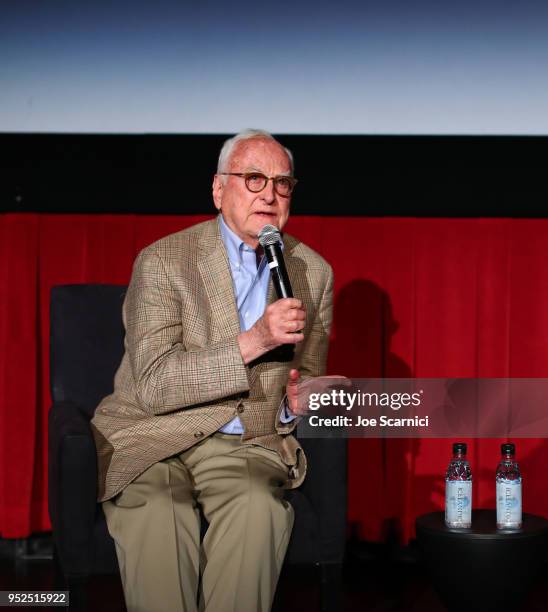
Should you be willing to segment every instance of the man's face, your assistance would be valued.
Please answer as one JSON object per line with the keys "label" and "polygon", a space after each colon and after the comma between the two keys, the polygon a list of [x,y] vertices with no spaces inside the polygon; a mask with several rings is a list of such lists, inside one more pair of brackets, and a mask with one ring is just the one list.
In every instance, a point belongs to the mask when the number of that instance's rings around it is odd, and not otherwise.
{"label": "man's face", "polygon": [[[262,191],[255,193],[248,190],[243,177],[215,175],[213,185],[213,197],[216,208],[222,212],[224,220],[233,232],[252,248],[256,248],[258,244],[257,235],[264,225],[271,224],[282,230],[288,219],[291,198],[280,196],[274,189],[273,181],[269,180]],[[225,172],[259,172],[270,177],[291,174],[290,161],[282,146],[274,141],[258,138],[241,141],[237,143],[229,160],[229,166]]]}

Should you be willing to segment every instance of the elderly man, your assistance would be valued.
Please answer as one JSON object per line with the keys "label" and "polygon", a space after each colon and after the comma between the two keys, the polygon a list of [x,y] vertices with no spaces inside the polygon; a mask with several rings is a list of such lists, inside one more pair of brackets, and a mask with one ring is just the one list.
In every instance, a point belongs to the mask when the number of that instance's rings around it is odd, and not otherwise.
{"label": "elderly man", "polygon": [[[196,611],[200,573],[201,577],[200,610],[252,612],[269,610],[292,529],[293,509],[283,498],[283,487],[294,488],[304,480],[306,468],[304,453],[291,433],[295,426],[297,385],[301,377],[319,376],[324,373],[331,320],[333,278],[330,266],[316,253],[291,236],[283,235],[285,262],[296,298],[275,299],[270,281],[270,271],[258,243],[258,233],[266,223],[282,229],[287,222],[294,180],[292,154],[266,132],[247,130],[224,143],[213,183],[213,198],[219,217],[162,239],[143,250],[136,260],[123,311],[126,329],[125,354],[115,378],[114,393],[101,401],[93,420],[99,463],[99,495],[117,551],[128,611]],[[200,506],[210,526],[200,543]]]}

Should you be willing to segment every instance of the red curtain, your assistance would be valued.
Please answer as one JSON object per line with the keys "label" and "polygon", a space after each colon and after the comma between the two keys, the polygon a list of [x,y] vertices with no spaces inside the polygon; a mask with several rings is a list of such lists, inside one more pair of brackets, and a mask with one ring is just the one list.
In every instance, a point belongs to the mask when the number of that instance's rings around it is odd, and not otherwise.
{"label": "red curtain", "polygon": [[[544,268],[548,255],[548,220],[293,217],[286,229],[320,252],[334,266],[336,282],[335,313],[329,365],[329,372],[357,377],[548,377],[548,274]],[[203,220],[201,216],[64,215],[0,214],[0,476],[0,536],[19,537],[50,528],[47,512],[47,412],[49,408],[49,292],[53,285],[69,283],[128,283],[134,257],[141,248],[160,237]],[[404,440],[351,440],[349,444],[349,525],[359,537],[376,540],[395,536],[405,543],[412,535],[416,515],[443,508],[443,476],[450,453],[450,440]],[[517,440],[517,450],[524,477],[524,511],[548,516],[548,497],[544,485],[548,448],[546,440]],[[498,458],[500,440],[468,440],[474,477],[474,507],[494,507],[494,471]]]}

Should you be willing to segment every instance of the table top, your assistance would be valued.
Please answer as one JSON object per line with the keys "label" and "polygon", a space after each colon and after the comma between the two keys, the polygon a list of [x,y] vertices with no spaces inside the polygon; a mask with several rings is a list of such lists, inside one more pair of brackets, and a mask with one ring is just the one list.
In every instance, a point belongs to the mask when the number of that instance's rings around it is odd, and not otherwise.
{"label": "table top", "polygon": [[420,539],[421,532],[426,534],[452,538],[481,539],[528,538],[541,536],[548,537],[548,521],[542,517],[526,513],[523,514],[523,527],[519,530],[497,530],[496,525],[496,511],[487,509],[472,510],[472,527],[468,529],[451,529],[446,526],[444,512],[435,512],[423,515],[416,519],[417,535]]}

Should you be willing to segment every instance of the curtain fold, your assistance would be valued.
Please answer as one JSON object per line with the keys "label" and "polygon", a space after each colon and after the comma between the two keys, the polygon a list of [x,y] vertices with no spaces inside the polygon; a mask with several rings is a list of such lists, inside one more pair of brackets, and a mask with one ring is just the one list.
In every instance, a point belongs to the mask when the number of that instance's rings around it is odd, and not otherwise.
{"label": "curtain fold", "polygon": [[[286,229],[323,254],[335,270],[335,311],[328,372],[356,377],[548,377],[548,275],[544,267],[548,254],[548,220],[292,217]],[[69,215],[0,214],[0,483],[0,536],[21,537],[50,528],[47,512],[47,412],[49,408],[49,293],[54,285],[72,283],[128,283],[137,251],[159,238],[209,218],[203,216]],[[414,533],[414,519],[418,514],[444,508],[444,476],[452,440],[350,440],[348,522],[356,536],[374,540],[393,538],[405,543]],[[543,485],[548,446],[546,440],[517,440],[517,452],[524,476],[524,510],[548,516],[548,496]],[[501,440],[468,440],[474,477],[474,507],[494,507],[494,475]]]}
{"label": "curtain fold", "polygon": [[37,416],[42,411],[38,397],[38,382],[40,367],[38,320],[38,274],[39,220],[37,216],[7,215],[0,217],[0,455],[0,533],[6,537],[28,533],[31,524],[41,525],[36,520],[41,501],[34,493],[35,473],[43,473],[45,466],[39,455],[40,448],[36,443],[41,436],[37,430]]}

